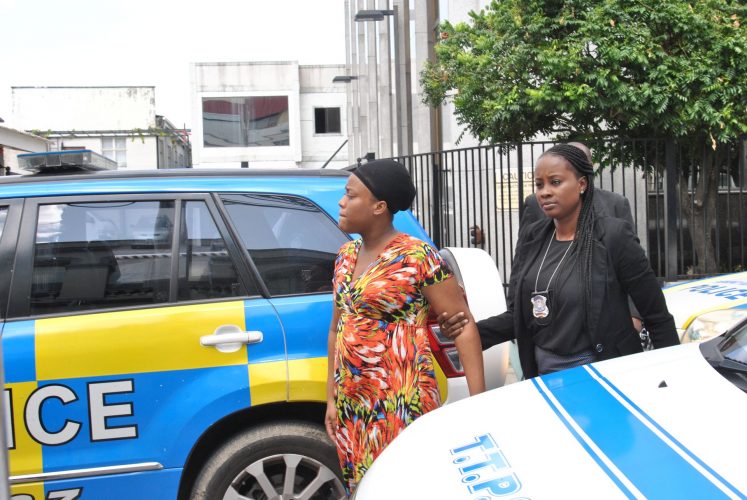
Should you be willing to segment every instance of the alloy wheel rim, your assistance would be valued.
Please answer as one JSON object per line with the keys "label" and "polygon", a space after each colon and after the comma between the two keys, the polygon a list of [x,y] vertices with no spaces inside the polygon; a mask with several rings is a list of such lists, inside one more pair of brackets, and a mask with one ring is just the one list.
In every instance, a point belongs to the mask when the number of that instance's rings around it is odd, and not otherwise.
{"label": "alloy wheel rim", "polygon": [[344,487],[335,473],[324,464],[310,457],[296,454],[279,454],[261,458],[239,472],[231,482],[222,500],[326,500],[332,498],[346,499]]}

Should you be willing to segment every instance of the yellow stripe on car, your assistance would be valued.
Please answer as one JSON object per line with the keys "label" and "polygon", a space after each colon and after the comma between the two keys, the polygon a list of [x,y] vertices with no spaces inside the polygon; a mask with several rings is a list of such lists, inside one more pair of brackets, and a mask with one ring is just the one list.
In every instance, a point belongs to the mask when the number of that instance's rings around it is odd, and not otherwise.
{"label": "yellow stripe on car", "polygon": [[312,358],[293,360],[289,360],[288,366],[289,374],[289,400],[294,401],[326,401],[327,395],[327,375],[328,361],[327,357]]}
{"label": "yellow stripe on car", "polygon": [[36,500],[42,500],[46,499],[43,482],[39,482],[35,483],[31,483],[19,485],[11,485],[11,494],[14,499],[18,497],[15,496],[18,495],[21,499],[26,500],[27,497],[22,496],[25,495],[30,496],[31,499]]}
{"label": "yellow stripe on car", "polygon": [[696,313],[688,317],[682,326],[682,330],[686,330],[694,320],[703,315],[707,313],[719,310],[724,310],[736,308],[736,307],[747,304],[747,299],[742,299],[740,300],[736,300],[729,303],[720,304],[720,305],[700,310]]}
{"label": "yellow stripe on car", "polygon": [[248,368],[250,392],[252,406],[268,403],[272,403],[287,400],[287,366],[285,361],[278,361],[276,362],[263,362],[250,364]]}
{"label": "yellow stripe on car", "polygon": [[[220,352],[214,348],[200,346],[200,337],[212,334],[218,326],[232,324],[244,328],[244,301],[234,301],[218,304],[202,304],[145,309],[36,320],[36,363],[38,380],[101,376],[126,373],[140,373],[247,364],[246,348],[230,353]],[[163,346],[169,346],[168,352],[164,352]]]}

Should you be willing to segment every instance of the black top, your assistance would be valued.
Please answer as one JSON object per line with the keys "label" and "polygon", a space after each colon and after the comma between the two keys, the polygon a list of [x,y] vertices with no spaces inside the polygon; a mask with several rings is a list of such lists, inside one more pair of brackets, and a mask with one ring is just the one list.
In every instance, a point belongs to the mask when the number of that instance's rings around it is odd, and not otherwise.
{"label": "black top", "polygon": [[[603,360],[642,351],[640,339],[632,324],[628,302],[629,294],[641,314],[655,348],[677,345],[679,341],[673,318],[667,309],[663,293],[649,262],[629,223],[618,219],[601,216],[595,220],[591,266],[591,302],[588,313],[589,317],[588,334],[595,359]],[[524,310],[532,305],[523,300],[521,294],[525,281],[531,281],[533,289],[535,276],[529,273],[528,268],[546,248],[548,239],[554,228],[553,220],[547,217],[521,229],[515,253],[506,312],[477,322],[483,349],[507,340],[516,339],[523,373],[528,379],[539,374],[533,337],[524,323]]]}
{"label": "black top", "polygon": [[[571,249],[572,241],[559,241],[555,238],[547,249],[551,238],[547,238],[542,250],[527,269],[526,278],[522,283],[521,297],[524,323],[532,338],[534,343],[544,349],[560,355],[569,355],[591,349],[591,344],[583,326],[583,291],[578,277],[578,273],[574,272],[575,247]],[[549,314],[543,318],[536,318],[533,314],[532,297],[535,291],[535,279],[537,283],[536,291],[547,298],[546,304]],[[546,250],[548,256],[541,263]],[[562,259],[567,250],[567,255]],[[550,280],[555,271],[555,276]]]}

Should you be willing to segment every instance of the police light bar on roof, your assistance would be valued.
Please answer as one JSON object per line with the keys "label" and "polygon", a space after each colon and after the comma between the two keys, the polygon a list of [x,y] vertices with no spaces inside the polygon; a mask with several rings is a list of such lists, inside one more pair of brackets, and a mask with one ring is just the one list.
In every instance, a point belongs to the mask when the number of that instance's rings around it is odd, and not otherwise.
{"label": "police light bar on roof", "polygon": [[18,155],[19,168],[30,172],[41,173],[52,173],[56,171],[64,172],[77,171],[89,171],[112,170],[117,169],[117,163],[114,161],[90,150],[71,150],[41,153],[36,153],[22,154]]}

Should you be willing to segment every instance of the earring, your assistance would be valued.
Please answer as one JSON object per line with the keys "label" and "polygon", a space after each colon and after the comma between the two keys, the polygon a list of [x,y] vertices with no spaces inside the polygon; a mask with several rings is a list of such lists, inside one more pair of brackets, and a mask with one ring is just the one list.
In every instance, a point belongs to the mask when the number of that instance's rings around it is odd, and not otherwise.
{"label": "earring", "polygon": [[583,195],[585,191],[584,190],[580,190],[582,191],[579,193]]}

